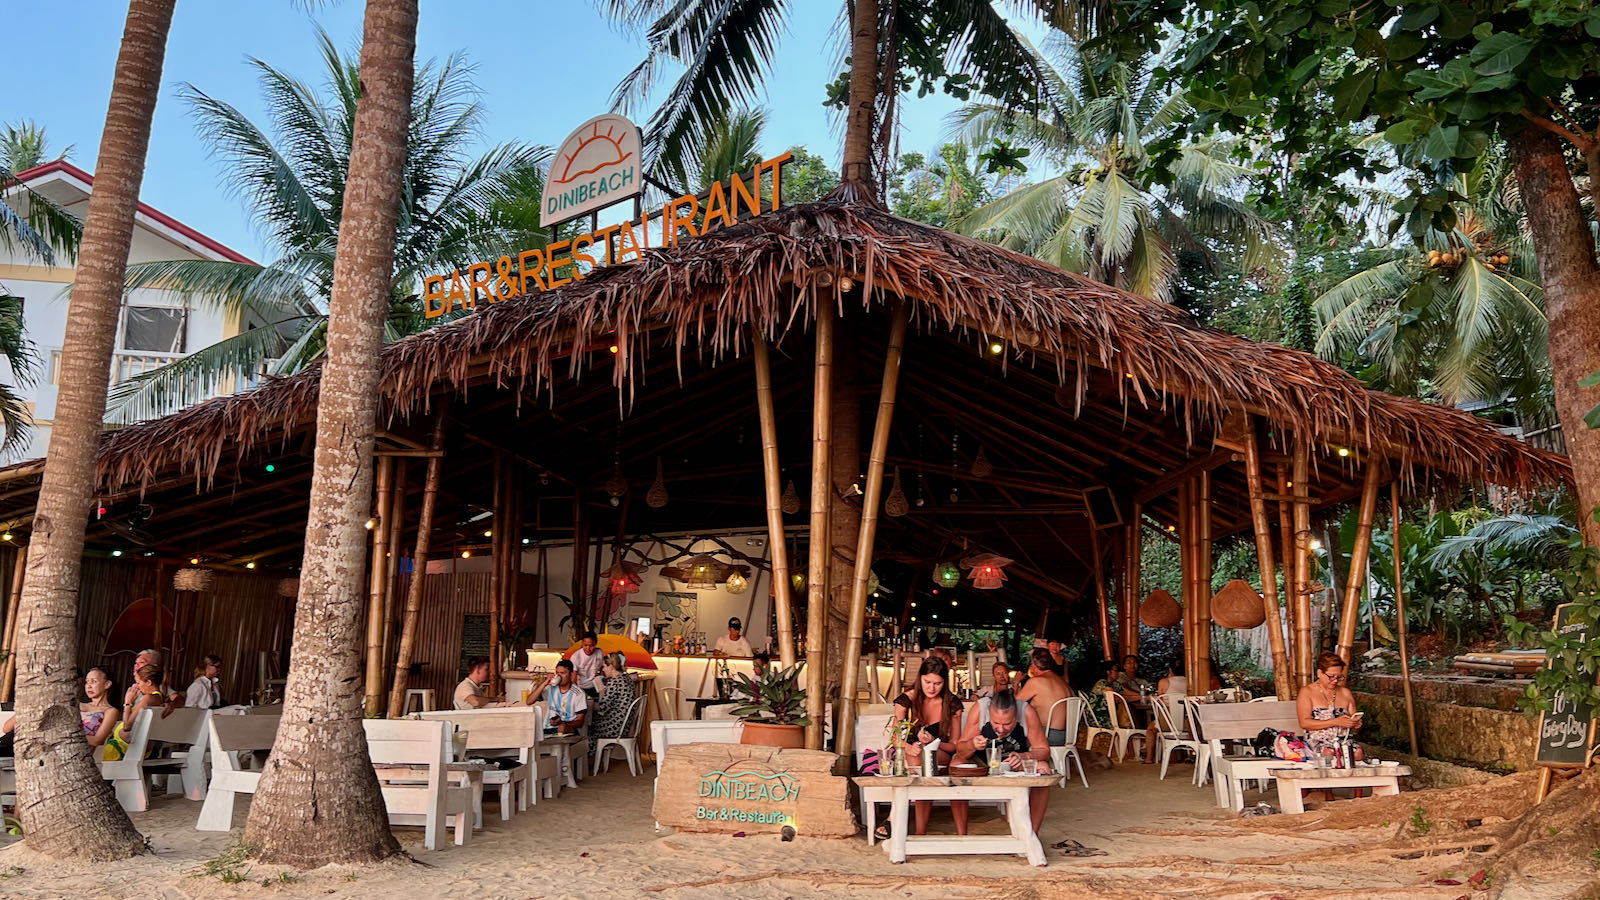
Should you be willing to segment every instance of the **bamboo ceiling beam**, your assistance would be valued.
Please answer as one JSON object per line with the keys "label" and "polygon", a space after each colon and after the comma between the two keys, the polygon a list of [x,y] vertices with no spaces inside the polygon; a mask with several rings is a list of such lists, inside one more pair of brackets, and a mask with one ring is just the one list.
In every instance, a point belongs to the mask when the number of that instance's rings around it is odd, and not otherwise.
{"label": "bamboo ceiling beam", "polygon": [[1134,499],[1142,504],[1147,504],[1156,498],[1171,491],[1191,476],[1203,471],[1209,471],[1231,462],[1239,461],[1243,456],[1227,449],[1221,449],[1190,460],[1164,474],[1137,490],[1134,495]]}

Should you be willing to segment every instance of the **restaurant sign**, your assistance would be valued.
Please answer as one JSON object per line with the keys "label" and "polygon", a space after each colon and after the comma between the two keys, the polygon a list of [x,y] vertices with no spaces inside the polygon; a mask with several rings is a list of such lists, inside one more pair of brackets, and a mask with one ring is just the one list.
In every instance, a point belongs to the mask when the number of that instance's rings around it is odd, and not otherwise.
{"label": "restaurant sign", "polygon": [[816,837],[845,837],[857,834],[856,820],[846,798],[848,779],[833,775],[832,768],[837,755],[821,751],[793,750],[742,744],[694,743],[670,745],[665,754],[655,791],[654,812],[658,824],[696,832],[758,832],[779,833],[788,828],[801,835]]}
{"label": "restaurant sign", "polygon": [[[448,273],[423,277],[424,313],[429,318],[475,310],[479,303],[495,303],[512,297],[555,288],[583,279],[596,268],[638,259],[649,247],[675,247],[682,236],[693,237],[737,224],[741,216],[754,217],[781,207],[783,166],[793,158],[791,152],[757,163],[753,172],[732,174],[727,180],[712,183],[706,192],[676,196],[653,212],[647,210],[636,220],[613,224],[490,260],[476,262]],[[559,223],[640,194],[639,139],[637,129],[623,117],[608,115],[589,120],[564,143],[552,166],[541,202],[541,224]]]}
{"label": "restaurant sign", "polygon": [[541,200],[540,226],[554,225],[639,194],[642,190],[641,143],[638,127],[622,115],[604,114],[583,122],[562,144],[548,173]]}

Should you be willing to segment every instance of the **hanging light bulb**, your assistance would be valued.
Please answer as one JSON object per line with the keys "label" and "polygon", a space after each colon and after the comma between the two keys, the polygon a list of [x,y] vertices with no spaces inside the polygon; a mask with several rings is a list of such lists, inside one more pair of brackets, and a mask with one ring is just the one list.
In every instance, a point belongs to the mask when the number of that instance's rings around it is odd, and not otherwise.
{"label": "hanging light bulb", "polygon": [[376,525],[376,518],[370,518],[366,521],[364,526],[366,530],[373,530]]}
{"label": "hanging light bulb", "polygon": [[461,557],[464,559],[471,557],[471,550],[463,550],[461,553]]}
{"label": "hanging light bulb", "polygon": [[737,571],[731,571],[725,583],[725,587],[728,593],[736,595],[745,593],[749,588],[749,582],[747,578]]}
{"label": "hanging light bulb", "polygon": [[120,557],[123,555],[123,551],[120,549],[113,549],[110,554],[114,557]]}
{"label": "hanging light bulb", "polygon": [[248,561],[246,564],[246,568],[252,570],[256,568],[256,562],[252,561]]}

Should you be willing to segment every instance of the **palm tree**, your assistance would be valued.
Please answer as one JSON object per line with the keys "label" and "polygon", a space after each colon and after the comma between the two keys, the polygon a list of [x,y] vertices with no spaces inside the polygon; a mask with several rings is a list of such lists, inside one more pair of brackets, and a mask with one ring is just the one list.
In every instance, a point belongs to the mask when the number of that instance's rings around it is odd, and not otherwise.
{"label": "palm tree", "polygon": [[360,58],[360,92],[355,104],[348,168],[339,167],[339,210],[345,227],[334,258],[327,329],[327,361],[322,373],[304,558],[282,722],[275,738],[272,758],[252,803],[244,839],[258,859],[304,867],[374,861],[399,853],[366,747],[359,685],[363,656],[359,622],[364,604],[365,521],[373,492],[373,454],[379,387],[379,355],[394,302],[394,272],[405,267],[397,244],[406,231],[406,193],[413,185],[415,142],[414,66],[418,0],[367,0]]}
{"label": "palm tree", "polygon": [[[23,299],[0,292],[0,360],[4,360],[9,367],[14,380],[22,386],[32,385],[40,360],[32,343],[26,338]],[[0,427],[3,427],[4,437],[0,444],[0,455],[18,450],[32,430],[33,420],[25,402],[12,385],[0,383]]]}
{"label": "palm tree", "polygon": [[89,200],[75,285],[67,313],[74,326],[67,330],[61,357],[60,389],[50,448],[39,492],[19,611],[28,627],[18,629],[17,756],[30,764],[17,767],[18,813],[29,847],[52,856],[112,861],[149,850],[100,774],[79,724],[76,678],[63,661],[77,658],[77,617],[84,532],[96,485],[95,459],[101,433],[112,350],[148,146],[175,0],[131,0],[101,139],[96,186]]}
{"label": "palm tree", "polygon": [[[846,181],[869,179],[873,152],[886,149],[893,99],[914,80],[928,90],[941,78],[945,89],[960,96],[973,90],[1017,103],[1032,102],[1039,69],[1033,49],[1010,25],[995,0],[904,0],[886,4],[866,0],[846,4],[837,26],[848,31],[848,90],[838,90],[836,98],[847,109],[843,174]],[[682,184],[692,183],[690,167],[716,137],[716,126],[739,109],[756,104],[792,5],[778,0],[605,0],[600,4],[613,20],[642,29],[650,48],[644,60],[625,77],[613,95],[614,108],[627,113],[649,98],[667,66],[680,64],[683,70],[645,128],[645,153],[655,171]],[[1063,4],[1033,0],[1020,6],[1043,17],[1055,17]],[[894,35],[894,45],[879,63],[879,37],[883,32]]]}
{"label": "palm tree", "polygon": [[761,161],[760,138],[766,123],[766,113],[758,108],[736,111],[708,129],[708,136],[694,162],[688,183],[698,192],[709,189],[713,182],[728,180],[733,174],[749,172]]}
{"label": "palm tree", "polygon": [[960,229],[1056,265],[1152,297],[1168,299],[1180,251],[1197,251],[1218,269],[1221,247],[1240,258],[1246,272],[1277,265],[1279,255],[1271,226],[1238,197],[1252,170],[1230,161],[1234,145],[1220,138],[1184,143],[1170,168],[1146,149],[1179,128],[1192,112],[1180,94],[1168,92],[1152,74],[1155,59],[1104,59],[1065,34],[1052,39],[1041,91],[1060,114],[1033,115],[999,102],[968,103],[953,116],[961,138],[971,146],[998,145],[1024,149],[1061,173],[1048,179],[1019,185],[960,221]]}
{"label": "palm tree", "polygon": [[[54,203],[21,183],[14,175],[44,163],[48,155],[45,131],[29,120],[16,124],[6,125],[0,132],[0,247],[11,250],[20,245],[24,252],[51,266],[55,265],[57,251],[75,257],[83,226],[79,221]],[[63,160],[71,150],[71,145],[56,156]]]}
{"label": "palm tree", "polygon": [[[248,200],[252,216],[270,235],[277,257],[266,265],[207,260],[178,260],[137,264],[129,268],[128,286],[173,289],[201,304],[219,304],[256,326],[117,386],[108,419],[125,423],[163,414],[207,397],[229,383],[253,379],[265,358],[269,375],[294,373],[323,354],[359,91],[359,66],[342,56],[325,33],[318,34],[328,80],[324,93],[262,61],[253,59],[268,105],[271,128],[260,127],[233,106],[190,85],[184,91],[213,150],[228,163],[231,188]],[[464,60],[454,55],[440,64],[419,67],[408,129],[409,147],[384,339],[393,340],[448,319],[425,319],[417,298],[421,276],[504,254],[507,248],[543,247],[546,233],[537,228],[537,209],[548,148],[521,144],[500,145],[473,160],[465,149],[484,116]]]}
{"label": "palm tree", "polygon": [[1415,395],[1431,394],[1450,404],[1473,400],[1498,401],[1509,395],[1525,403],[1537,402],[1549,381],[1548,326],[1534,255],[1524,229],[1507,162],[1502,154],[1485,154],[1455,187],[1463,199],[1452,206],[1454,229],[1427,232],[1419,244],[1363,251],[1358,262],[1365,265],[1315,300],[1320,326],[1315,352],[1332,361],[1373,366],[1376,384],[1388,390]]}

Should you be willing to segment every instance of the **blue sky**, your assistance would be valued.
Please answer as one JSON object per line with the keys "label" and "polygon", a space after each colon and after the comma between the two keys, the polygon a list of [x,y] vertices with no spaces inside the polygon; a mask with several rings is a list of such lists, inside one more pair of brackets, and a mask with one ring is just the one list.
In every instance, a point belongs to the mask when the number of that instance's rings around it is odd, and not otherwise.
{"label": "blue sky", "polygon": [[[264,123],[258,86],[245,58],[253,56],[310,81],[321,74],[314,29],[320,24],[343,47],[352,47],[359,36],[363,2],[353,0],[325,3],[312,12],[288,0],[187,0],[179,3],[170,39],[142,194],[144,201],[259,261],[271,257],[239,201],[222,191],[219,163],[211,159],[176,88],[186,81]],[[643,40],[613,28],[587,1],[423,0],[419,32],[419,59],[440,58],[461,50],[474,65],[487,113],[482,146],[513,140],[556,145],[575,125],[607,109],[612,87],[643,56]],[[32,119],[46,128],[54,150],[73,144],[70,161],[93,171],[126,5],[105,0],[77,4],[6,3],[7,62],[14,79],[0,121]],[[840,135],[823,103],[825,84],[837,75],[840,57],[831,36],[839,4],[810,0],[791,4],[790,22],[770,79],[764,147],[772,155],[798,143],[823,156],[836,168]],[[902,103],[902,149],[928,151],[947,137],[945,117],[957,104],[938,96]]]}

